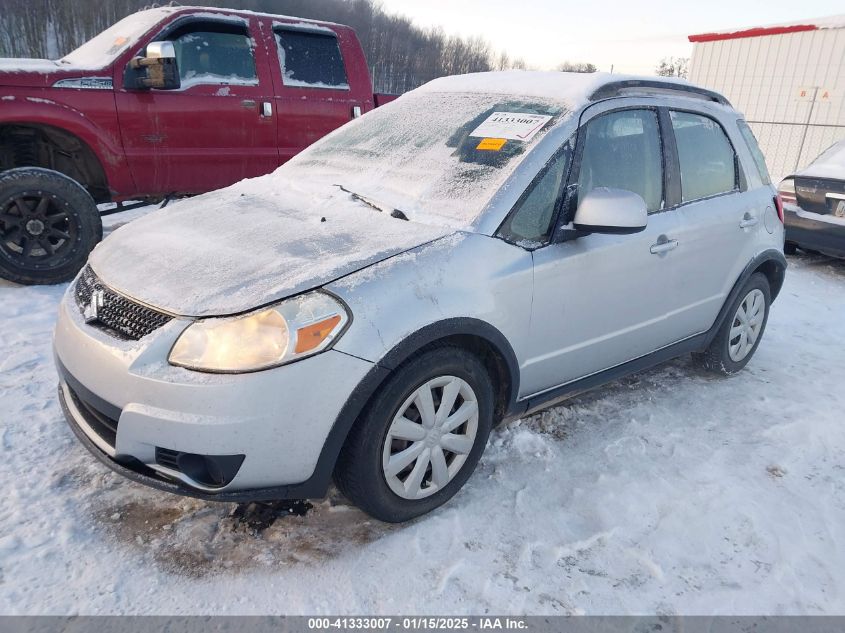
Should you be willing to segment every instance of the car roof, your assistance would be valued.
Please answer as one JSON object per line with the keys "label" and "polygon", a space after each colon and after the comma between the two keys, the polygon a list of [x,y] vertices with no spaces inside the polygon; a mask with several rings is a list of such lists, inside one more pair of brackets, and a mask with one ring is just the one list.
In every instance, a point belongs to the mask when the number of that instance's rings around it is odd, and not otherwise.
{"label": "car roof", "polygon": [[661,94],[699,98],[729,106],[729,102],[722,95],[696,86],[682,79],[613,74],[600,72],[586,73],[547,71],[512,71],[489,72],[450,76],[433,80],[417,90],[421,91],[447,93],[482,93],[541,98],[566,103],[572,110],[595,101],[614,97]]}
{"label": "car roof", "polygon": [[160,7],[148,10],[163,10],[169,13],[188,14],[197,13],[201,17],[212,17],[220,15],[227,15],[238,16],[246,18],[252,16],[280,20],[286,23],[305,26],[330,26],[334,29],[352,29],[349,26],[325,20],[318,20],[285,15],[253,11],[246,9],[239,9],[223,7],[179,5],[171,7]]}

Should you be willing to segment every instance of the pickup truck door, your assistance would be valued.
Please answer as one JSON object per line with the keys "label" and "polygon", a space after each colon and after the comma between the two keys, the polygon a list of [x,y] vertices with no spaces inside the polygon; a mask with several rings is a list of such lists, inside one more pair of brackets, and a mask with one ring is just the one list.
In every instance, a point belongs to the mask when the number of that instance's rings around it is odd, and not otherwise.
{"label": "pickup truck door", "polygon": [[138,191],[148,195],[205,192],[229,185],[242,179],[269,173],[279,164],[272,82],[266,46],[256,44],[255,20],[222,15],[218,17],[190,17],[178,19],[153,39],[173,41],[182,85],[179,90],[116,90],[117,108],[125,151]]}
{"label": "pickup truck door", "polygon": [[373,94],[363,52],[353,32],[342,28],[334,30],[321,26],[302,24],[281,24],[276,21],[273,25],[273,47],[278,54],[275,63],[271,62],[277,89],[275,101],[276,105],[280,162],[285,162],[306,147],[349,121],[373,108]]}

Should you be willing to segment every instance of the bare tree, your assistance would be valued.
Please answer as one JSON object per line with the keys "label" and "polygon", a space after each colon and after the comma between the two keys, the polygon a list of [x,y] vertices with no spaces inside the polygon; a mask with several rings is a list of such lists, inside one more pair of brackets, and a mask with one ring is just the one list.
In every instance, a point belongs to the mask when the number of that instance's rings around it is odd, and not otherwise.
{"label": "bare tree", "polygon": [[658,76],[671,77],[687,78],[690,58],[677,57],[669,57],[664,57],[658,64],[655,71]]}
{"label": "bare tree", "polygon": [[557,71],[565,72],[588,73],[593,73],[597,71],[597,68],[594,64],[581,62],[574,63],[567,61],[565,61],[556,67]]}

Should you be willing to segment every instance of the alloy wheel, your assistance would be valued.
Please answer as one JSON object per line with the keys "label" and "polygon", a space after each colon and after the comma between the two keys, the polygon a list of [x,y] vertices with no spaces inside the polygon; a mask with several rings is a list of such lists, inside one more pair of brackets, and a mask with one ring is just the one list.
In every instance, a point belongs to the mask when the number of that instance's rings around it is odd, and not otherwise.
{"label": "alloy wheel", "polygon": [[67,203],[53,195],[39,191],[37,192],[24,192],[0,203],[0,249],[10,260],[41,268],[52,267],[62,262],[77,240],[80,228],[74,219]]}

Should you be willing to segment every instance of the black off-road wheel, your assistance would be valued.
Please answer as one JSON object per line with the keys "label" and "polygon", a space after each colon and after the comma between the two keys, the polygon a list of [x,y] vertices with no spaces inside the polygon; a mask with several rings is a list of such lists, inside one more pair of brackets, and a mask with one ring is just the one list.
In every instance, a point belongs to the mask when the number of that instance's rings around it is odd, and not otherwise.
{"label": "black off-road wheel", "polygon": [[71,280],[85,263],[92,249],[102,238],[102,224],[100,214],[92,197],[78,182],[58,172],[41,168],[25,167],[10,170],[0,173],[0,277],[22,285],[55,284]]}
{"label": "black off-road wheel", "polygon": [[468,351],[454,347],[441,347],[419,354],[397,369],[380,389],[348,437],[335,470],[335,481],[342,493],[357,506],[375,518],[388,522],[406,521],[435,509],[453,497],[472,474],[484,450],[493,423],[494,393],[488,372],[482,362]]}

